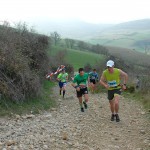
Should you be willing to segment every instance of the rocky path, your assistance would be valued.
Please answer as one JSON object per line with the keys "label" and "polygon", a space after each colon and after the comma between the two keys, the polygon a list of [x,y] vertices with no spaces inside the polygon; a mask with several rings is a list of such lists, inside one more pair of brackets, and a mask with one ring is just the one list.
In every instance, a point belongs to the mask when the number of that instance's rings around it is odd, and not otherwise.
{"label": "rocky path", "polygon": [[58,108],[54,108],[46,112],[42,112],[41,114],[33,115],[31,114],[22,116],[16,115],[12,118],[0,118],[0,150],[150,150],[150,121],[148,118],[148,113],[143,110],[141,106],[133,101],[121,97],[120,104],[120,116],[121,120],[119,123],[110,121],[110,112],[108,102],[105,93],[97,94],[89,94],[90,99],[88,105],[88,109],[84,113],[80,111],[78,101],[75,95],[75,90],[68,83],[66,98],[64,99],[58,96],[58,87],[55,87],[55,91],[53,96],[58,102]]}

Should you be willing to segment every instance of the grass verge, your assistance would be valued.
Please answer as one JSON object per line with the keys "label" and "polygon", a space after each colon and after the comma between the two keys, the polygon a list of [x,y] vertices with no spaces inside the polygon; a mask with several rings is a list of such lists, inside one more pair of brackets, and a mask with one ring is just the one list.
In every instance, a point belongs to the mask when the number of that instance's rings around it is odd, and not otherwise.
{"label": "grass verge", "polygon": [[130,93],[128,92],[124,92],[121,94],[125,97],[129,98],[138,102],[143,105],[144,108],[148,111],[150,111],[150,105],[149,94],[143,94],[139,92]]}
{"label": "grass verge", "polygon": [[31,99],[27,100],[24,102],[16,103],[9,100],[3,99],[0,100],[0,116],[8,116],[12,114],[17,114],[21,115],[22,114],[26,114],[30,113],[35,114],[39,113],[44,110],[47,110],[51,108],[56,106],[56,102],[51,98],[50,97],[51,93],[52,95],[52,89],[54,85],[54,83],[49,81],[45,80],[43,84],[43,93],[41,97]]}

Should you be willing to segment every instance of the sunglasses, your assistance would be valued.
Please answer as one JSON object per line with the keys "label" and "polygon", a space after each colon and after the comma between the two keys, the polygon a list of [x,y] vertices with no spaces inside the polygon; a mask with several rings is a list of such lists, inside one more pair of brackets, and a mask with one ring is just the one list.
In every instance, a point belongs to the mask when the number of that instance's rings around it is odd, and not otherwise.
{"label": "sunglasses", "polygon": [[107,66],[107,68],[113,68],[108,66]]}

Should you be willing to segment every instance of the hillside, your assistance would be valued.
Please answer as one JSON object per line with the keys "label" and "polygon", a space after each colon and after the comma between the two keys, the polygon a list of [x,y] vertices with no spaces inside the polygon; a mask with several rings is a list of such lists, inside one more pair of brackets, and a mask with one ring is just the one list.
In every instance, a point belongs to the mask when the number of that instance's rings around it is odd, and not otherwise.
{"label": "hillside", "polygon": [[87,51],[83,51],[72,49],[66,49],[59,47],[53,47],[51,52],[48,54],[52,54],[53,56],[57,54],[60,51],[65,50],[66,52],[65,61],[74,66],[75,70],[76,70],[80,67],[85,67],[83,66],[87,64],[94,65],[98,62],[101,61],[103,61],[105,57],[99,54],[96,54],[92,52]]}
{"label": "hillside", "polygon": [[128,30],[126,29],[138,30],[136,29],[140,30],[144,29],[142,30],[150,30],[150,19],[144,19],[142,20],[138,20],[127,22],[121,23],[109,28],[109,30],[113,29],[114,31],[115,29],[118,30],[123,29]]}
{"label": "hillside", "polygon": [[24,150],[28,149],[51,150],[148,150],[150,146],[150,132],[149,128],[150,124],[148,117],[149,113],[142,108],[139,104],[132,100],[127,98],[121,97],[120,106],[120,122],[110,122],[110,116],[111,114],[108,105],[107,97],[106,93],[94,94],[89,93],[89,97],[88,108],[85,112],[80,112],[80,108],[76,97],[75,90],[68,82],[66,89],[66,98],[62,99],[58,94],[59,87],[55,85],[52,97],[57,101],[58,107],[41,112],[41,110],[39,114],[17,115],[13,114],[8,118],[0,118],[0,142],[0,149],[5,150],[3,149]]}
{"label": "hillside", "polygon": [[[107,46],[114,46],[132,49],[134,49],[138,51],[145,52],[145,45],[141,44],[136,44],[140,42],[144,43],[144,41],[149,41],[150,33],[150,19],[136,20],[128,22],[126,22],[118,24],[93,24],[84,22],[80,20],[52,20],[44,19],[39,21],[35,21],[35,26],[38,31],[42,33],[48,34],[52,32],[56,31],[64,38],[68,38],[77,39],[85,41],[96,44],[99,44]],[[148,42],[148,46],[149,44],[150,42]]]}
{"label": "hillside", "polygon": [[[128,22],[123,23],[115,25],[111,27],[106,29],[99,33],[94,38],[94,36],[87,40],[92,43],[98,43],[107,46],[112,46],[121,47],[125,48],[134,49],[138,51],[145,52],[145,46],[150,46],[150,41],[149,43],[145,41],[149,41],[150,33],[150,19],[146,19],[144,20],[140,20]],[[141,43],[139,44],[136,43]]]}
{"label": "hillside", "polygon": [[107,48],[109,51],[110,55],[112,55],[118,58],[120,58],[126,62],[128,64],[136,65],[138,66],[142,66],[146,67],[146,68],[150,66],[150,62],[149,64],[150,59],[149,55],[144,54],[134,50],[127,49],[127,48],[107,46]]}
{"label": "hillside", "polygon": [[76,70],[80,67],[82,67],[88,64],[97,68],[98,67],[105,68],[105,63],[108,58],[106,57],[114,57],[110,59],[113,59],[116,63],[116,67],[120,67],[124,69],[132,74],[136,73],[137,74],[147,74],[149,66],[150,66],[149,61],[150,60],[149,55],[139,52],[138,51],[125,48],[119,47],[108,46],[104,47],[108,52],[105,56],[98,52],[100,52],[100,49],[96,51],[94,51],[96,47],[92,47],[92,45],[88,43],[86,43],[87,45],[87,49],[85,50],[76,50],[80,48],[75,49],[71,49],[60,46],[54,46],[52,47],[52,51],[49,52],[49,54],[54,56],[61,51],[65,51],[65,61],[70,64],[74,66],[75,70]]}
{"label": "hillside", "polygon": [[66,38],[80,39],[82,40],[87,38],[91,36],[92,35],[94,36],[96,33],[101,31],[113,25],[109,24],[94,24],[85,22],[77,19],[75,20],[54,20],[45,19],[41,20],[38,20],[33,23],[37,25],[35,26],[38,31],[42,33],[48,34],[52,32],[56,31],[64,38],[68,37]]}

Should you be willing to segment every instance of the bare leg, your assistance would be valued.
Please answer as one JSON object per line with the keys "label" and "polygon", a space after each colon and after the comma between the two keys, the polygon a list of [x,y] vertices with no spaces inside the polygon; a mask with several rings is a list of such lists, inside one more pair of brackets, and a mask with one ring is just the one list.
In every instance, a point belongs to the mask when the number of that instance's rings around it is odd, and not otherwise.
{"label": "bare leg", "polygon": [[83,105],[84,103],[84,108],[87,109],[88,105],[87,107],[87,103],[89,99],[88,94],[84,94],[84,100]]}
{"label": "bare leg", "polygon": [[109,101],[110,105],[110,109],[112,113],[111,117],[111,121],[114,121],[115,119],[115,103],[114,99]]}
{"label": "bare leg", "polygon": [[96,89],[96,84],[93,84],[93,90],[95,93]]}
{"label": "bare leg", "polygon": [[88,102],[89,98],[88,94],[84,94],[84,98],[85,102]]}
{"label": "bare leg", "polygon": [[114,99],[115,97],[115,113],[117,114],[119,110],[119,100],[120,96],[119,95],[115,95]]}
{"label": "bare leg", "polygon": [[110,109],[113,115],[115,112],[115,104],[114,100],[111,100],[109,101],[110,105]]}
{"label": "bare leg", "polygon": [[62,88],[60,88],[60,96],[61,94]]}
{"label": "bare leg", "polygon": [[94,93],[94,85],[95,84],[91,83],[91,92]]}
{"label": "bare leg", "polygon": [[81,112],[85,112],[84,111],[82,100],[82,97],[78,97],[81,110]]}
{"label": "bare leg", "polygon": [[63,89],[63,99],[65,94],[66,88],[66,86],[63,86],[62,91]]}
{"label": "bare leg", "polygon": [[79,101],[80,107],[84,107],[82,105],[82,97],[78,97]]}

